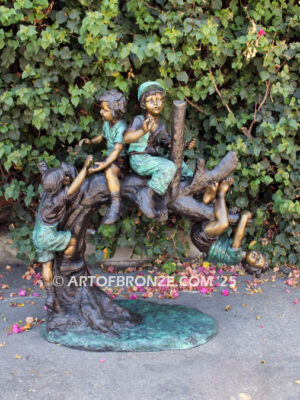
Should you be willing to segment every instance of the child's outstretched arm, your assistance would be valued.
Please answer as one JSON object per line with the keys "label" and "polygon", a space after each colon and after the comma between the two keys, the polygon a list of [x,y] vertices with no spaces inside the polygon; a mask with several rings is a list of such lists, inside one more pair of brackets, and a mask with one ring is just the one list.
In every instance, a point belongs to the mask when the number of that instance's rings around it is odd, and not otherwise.
{"label": "child's outstretched arm", "polygon": [[252,213],[249,211],[243,211],[242,213],[235,232],[232,245],[232,248],[239,248],[241,247],[241,243],[244,236],[247,223],[248,220],[252,217]]}
{"label": "child's outstretched arm", "polygon": [[91,155],[89,155],[86,159],[83,167],[79,173],[73,181],[68,190],[68,195],[73,195],[78,191],[82,184],[86,176],[87,172],[87,170],[93,160],[93,156]]}
{"label": "child's outstretched arm", "polygon": [[84,144],[89,144],[87,145],[94,144],[98,144],[102,142],[103,138],[102,134],[99,135],[91,139],[85,138],[80,140],[78,145],[81,147]]}
{"label": "child's outstretched arm", "polygon": [[152,125],[153,125],[154,121],[149,119],[146,119],[143,123],[142,127],[140,129],[136,130],[127,130],[124,135],[124,143],[129,144],[136,142],[139,139],[146,134],[150,130]]}
{"label": "child's outstretched arm", "polygon": [[90,174],[93,173],[98,172],[108,167],[117,159],[123,148],[123,144],[121,143],[115,143],[113,151],[112,151],[104,161],[100,162],[95,162],[94,165],[98,167],[89,168],[88,171]]}

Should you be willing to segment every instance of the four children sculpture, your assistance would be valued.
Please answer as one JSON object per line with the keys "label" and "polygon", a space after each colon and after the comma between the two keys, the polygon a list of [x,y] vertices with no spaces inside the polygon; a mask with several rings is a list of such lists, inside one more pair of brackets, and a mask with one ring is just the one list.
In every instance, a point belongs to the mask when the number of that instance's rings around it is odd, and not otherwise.
{"label": "four children sculpture", "polygon": [[[64,217],[67,204],[79,189],[88,173],[92,174],[104,170],[110,197],[110,206],[102,221],[103,224],[113,224],[119,219],[121,204],[120,180],[128,170],[128,159],[125,152],[125,145],[129,144],[128,153],[130,166],[135,173],[149,178],[147,186],[138,192],[140,207],[147,217],[165,221],[168,217],[168,210],[163,200],[158,212],[155,206],[155,197],[159,196],[163,199],[170,184],[176,173],[177,168],[174,162],[168,159],[168,154],[163,154],[163,150],[168,151],[171,144],[171,138],[164,124],[158,118],[164,107],[165,93],[161,85],[157,82],[145,82],[138,88],[138,100],[145,114],[136,116],[128,128],[123,116],[126,112],[127,102],[123,94],[114,89],[105,92],[99,99],[100,112],[103,122],[102,133],[92,139],[84,138],[79,142],[79,146],[98,144],[105,138],[107,147],[106,158],[102,161],[96,161],[92,167],[93,156],[88,156],[82,169],[71,183],[70,175],[63,166],[46,170],[42,177],[42,185],[44,190],[37,215],[33,235],[33,241],[36,248],[39,262],[43,263],[42,275],[47,293],[46,307],[59,313],[59,306],[54,292],[53,279],[53,261],[56,252],[64,252],[65,257],[73,258],[76,247],[76,239],[71,236],[71,231],[59,231],[58,226]],[[210,257],[216,261],[222,261],[236,263],[246,259],[247,263],[262,269],[266,262],[265,257],[261,255],[242,254],[240,246],[247,220],[251,214],[242,214],[233,243],[226,246],[227,251],[221,246],[222,251],[218,252],[216,244],[218,237],[228,228],[228,221],[225,194],[233,181],[230,177],[219,184],[213,182],[207,188],[203,198],[204,203],[212,202],[217,197],[214,204],[215,210],[215,221],[203,224],[192,232],[192,240],[204,253],[208,254],[211,247]],[[193,173],[183,161],[181,173],[183,179],[192,177]],[[195,139],[187,145],[191,149],[195,144]],[[238,258],[232,255],[239,253]]]}

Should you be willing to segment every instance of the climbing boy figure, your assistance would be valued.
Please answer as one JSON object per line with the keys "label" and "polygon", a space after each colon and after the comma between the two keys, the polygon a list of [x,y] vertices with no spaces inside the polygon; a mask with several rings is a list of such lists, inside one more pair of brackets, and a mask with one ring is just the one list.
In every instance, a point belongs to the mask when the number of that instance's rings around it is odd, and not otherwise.
{"label": "climbing boy figure", "polygon": [[[161,155],[163,149],[169,150],[171,143],[171,138],[164,124],[159,120],[159,116],[163,109],[165,100],[165,92],[161,85],[157,82],[148,81],[141,84],[138,90],[138,100],[142,109],[145,110],[145,115],[140,115],[136,116],[124,135],[124,142],[130,145],[128,151],[130,165],[134,172],[142,176],[151,176],[146,187],[139,191],[138,196],[139,205],[144,214],[150,218],[157,218],[161,221],[167,220],[168,216],[168,211],[164,201],[160,201],[160,211],[155,210],[154,195],[155,193],[163,199],[169,185],[176,174],[177,168],[174,162]],[[183,162],[181,173],[182,177],[187,178],[193,176],[193,172]]]}

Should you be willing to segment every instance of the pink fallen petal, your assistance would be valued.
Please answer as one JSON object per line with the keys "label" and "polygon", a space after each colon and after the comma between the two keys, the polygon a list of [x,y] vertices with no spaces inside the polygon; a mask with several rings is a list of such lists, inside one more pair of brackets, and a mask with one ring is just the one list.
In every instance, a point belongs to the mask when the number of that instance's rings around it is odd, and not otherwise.
{"label": "pink fallen petal", "polygon": [[130,294],[130,299],[138,299],[137,295],[136,294],[132,294],[131,296]]}
{"label": "pink fallen petal", "polygon": [[33,292],[32,296],[33,294],[33,297],[38,297],[41,295],[37,292]]}
{"label": "pink fallen petal", "polygon": [[263,325],[260,325],[259,328],[263,328]]}
{"label": "pink fallen petal", "polygon": [[13,324],[12,328],[12,332],[14,333],[18,333],[19,331],[19,329],[18,324]]}
{"label": "pink fallen petal", "polygon": [[292,291],[288,289],[286,289],[285,292],[287,293],[291,293]]}
{"label": "pink fallen petal", "polygon": [[100,363],[102,363],[106,362],[106,359],[105,358],[101,358],[100,361]]}
{"label": "pink fallen petal", "polygon": [[298,304],[299,302],[298,298],[297,300],[296,298],[293,302],[295,303],[293,304]]}
{"label": "pink fallen petal", "polygon": [[47,311],[47,306],[45,304],[44,309],[45,310]]}
{"label": "pink fallen petal", "polygon": [[208,293],[207,292],[207,290],[204,286],[203,288],[201,288],[200,292],[204,294]]}
{"label": "pink fallen petal", "polygon": [[286,283],[287,285],[292,286],[293,286],[293,284],[294,282],[292,278],[291,278],[287,280]]}
{"label": "pink fallen petal", "polygon": [[25,289],[19,289],[18,295],[21,297],[22,297],[26,296],[26,292]]}
{"label": "pink fallen petal", "polygon": [[229,296],[229,294],[230,294],[228,289],[224,289],[222,292],[222,295],[225,296]]}

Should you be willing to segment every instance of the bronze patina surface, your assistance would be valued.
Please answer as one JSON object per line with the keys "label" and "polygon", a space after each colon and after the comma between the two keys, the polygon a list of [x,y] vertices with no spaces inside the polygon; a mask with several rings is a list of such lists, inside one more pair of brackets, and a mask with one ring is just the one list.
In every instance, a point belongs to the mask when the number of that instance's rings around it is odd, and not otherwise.
{"label": "bronze patina surface", "polygon": [[[233,265],[242,262],[248,272],[259,274],[268,267],[265,256],[257,252],[242,251],[241,244],[247,224],[251,223],[251,213],[245,210],[241,215],[237,209],[227,210],[226,193],[234,182],[230,176],[237,166],[238,162],[235,152],[228,152],[215,168],[207,170],[203,159],[197,159],[195,171],[191,172],[182,159],[185,146],[191,149],[195,146],[195,139],[186,145],[184,140],[185,102],[175,101],[173,105],[172,135],[168,134],[165,125],[158,119],[164,105],[165,92],[158,82],[147,82],[139,87],[138,100],[146,115],[137,115],[127,130],[123,118],[127,103],[123,94],[115,90],[106,91],[99,99],[101,115],[104,121],[102,133],[92,139],[81,139],[80,145],[99,144],[105,137],[107,145],[107,157],[102,161],[97,161],[91,168],[92,156],[87,158],[79,174],[73,166],[63,162],[58,168],[49,168],[45,162],[39,165],[44,189],[38,213],[33,237],[39,259],[43,264],[43,277],[47,292],[47,318],[44,335],[50,340],[61,335],[68,335],[73,344],[86,331],[94,339],[101,332],[101,343],[96,350],[108,348],[102,341],[104,336],[115,337],[125,330],[140,332],[136,327],[143,323],[145,309],[141,305],[141,314],[138,309],[112,300],[98,287],[85,285],[81,286],[70,284],[74,278],[89,277],[89,271],[84,256],[86,245],[86,232],[93,214],[106,204],[111,206],[102,223],[113,223],[119,218],[122,202],[126,200],[149,217],[165,221],[169,211],[188,217],[193,223],[191,239],[208,260]],[[222,236],[229,226],[237,226],[232,240]],[[133,172],[123,174],[121,159],[128,164],[128,156]],[[210,327],[207,332],[207,341],[214,333],[214,326],[208,316]],[[52,277],[61,279],[62,285],[54,287]],[[162,336],[166,335],[163,316],[160,321]],[[125,154],[125,143],[129,144],[128,155]],[[166,323],[169,311],[166,307],[165,315]],[[122,348],[126,349],[127,344],[123,342]],[[192,323],[190,333],[195,329]],[[186,346],[183,340],[181,349]],[[166,151],[161,155],[161,149]],[[181,348],[177,342],[176,348]],[[91,175],[86,178],[87,172]]]}

